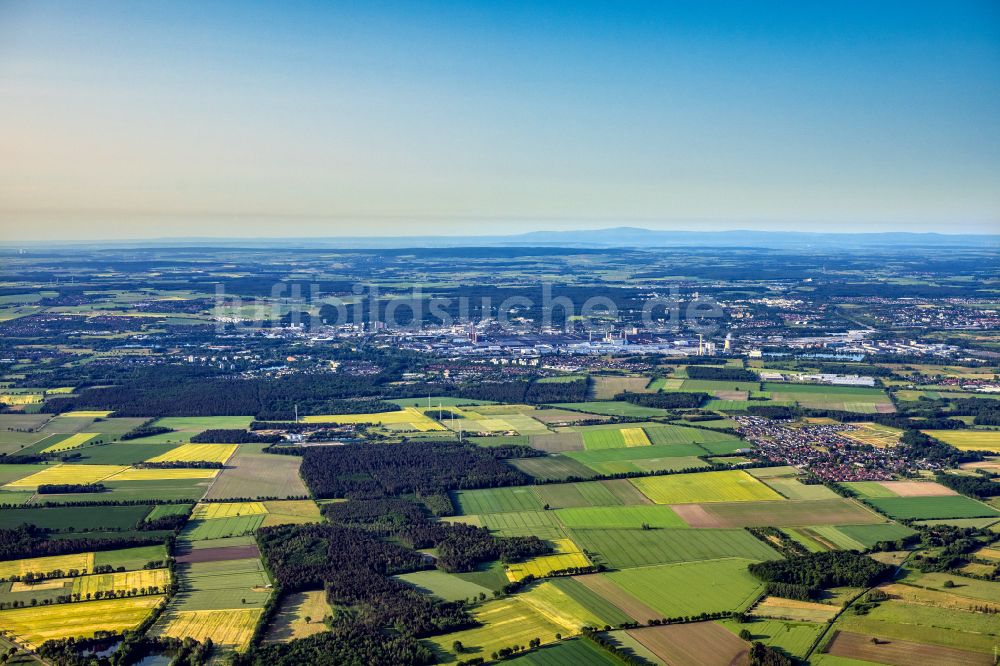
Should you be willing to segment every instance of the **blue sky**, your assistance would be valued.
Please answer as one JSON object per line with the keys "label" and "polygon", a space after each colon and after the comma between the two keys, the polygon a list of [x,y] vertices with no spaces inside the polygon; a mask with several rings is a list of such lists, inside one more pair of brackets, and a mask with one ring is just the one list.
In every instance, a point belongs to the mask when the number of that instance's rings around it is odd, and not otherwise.
{"label": "blue sky", "polygon": [[989,232],[1000,230],[1000,2],[693,2],[519,3],[509,2],[67,3],[0,1],[0,227],[4,238],[156,237],[182,235],[368,235],[499,232],[634,225],[654,228]]}

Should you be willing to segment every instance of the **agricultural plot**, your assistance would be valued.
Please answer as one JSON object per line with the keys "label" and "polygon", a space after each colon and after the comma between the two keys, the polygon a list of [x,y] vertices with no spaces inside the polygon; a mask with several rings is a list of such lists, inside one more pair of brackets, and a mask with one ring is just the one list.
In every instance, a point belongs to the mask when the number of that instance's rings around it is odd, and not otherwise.
{"label": "agricultural plot", "polygon": [[[753,640],[786,652],[800,659],[804,658],[813,644],[827,627],[825,623],[802,622],[773,619],[764,619],[758,618],[748,623],[738,623],[733,620],[721,620],[717,624],[736,634],[742,629],[746,629],[751,632]],[[853,664],[849,666],[859,666]]]}
{"label": "agricultural plot", "polygon": [[611,604],[598,597],[585,587],[569,578],[541,582],[534,584],[525,592],[518,594],[518,598],[558,625],[573,627],[574,633],[586,626],[599,627],[627,622],[631,619]]}
{"label": "agricultural plot", "polygon": [[[601,481],[590,481],[583,483],[558,483],[534,487],[535,491],[542,503],[552,509],[561,509],[584,506],[614,506],[626,503],[620,493],[616,493],[612,490],[621,486],[610,486],[606,483]],[[642,502],[632,502],[637,505]]]}
{"label": "agricultural plot", "polygon": [[[955,596],[1000,604],[1000,584],[994,581],[971,578],[941,572],[921,573],[915,571],[908,573],[903,582],[927,590],[933,590]],[[952,582],[951,586],[947,585],[948,581]]]}
{"label": "agricultural plot", "polygon": [[667,415],[667,411],[662,409],[646,407],[622,401],[592,401],[576,403],[554,403],[553,407],[560,409],[610,416],[622,416],[643,418]]}
{"label": "agricultural plot", "polygon": [[119,593],[134,590],[147,590],[151,588],[158,592],[166,591],[170,581],[170,574],[168,569],[162,568],[111,573],[107,574],[94,574],[76,577],[72,579],[72,593],[77,594],[86,599],[96,597],[98,593],[105,595],[110,592]]}
{"label": "agricultural plot", "polygon": [[75,451],[80,457],[74,459],[74,464],[111,465],[131,465],[151,459],[168,453],[180,445],[175,444],[137,443],[131,441],[125,442],[86,446]]}
{"label": "agricultural plot", "polygon": [[594,399],[599,401],[612,400],[619,394],[624,392],[641,393],[650,391],[647,387],[651,378],[643,376],[638,377],[616,376],[592,376],[593,383],[592,387]]}
{"label": "agricultural plot", "polygon": [[813,622],[825,622],[835,616],[841,608],[835,605],[781,598],[770,596],[764,598],[751,610],[750,615],[757,617]]}
{"label": "agricultural plot", "polygon": [[569,432],[562,432],[558,433],[553,433],[534,435],[530,436],[530,447],[550,453],[559,453],[567,451],[576,451],[584,449],[584,442],[582,437],[579,433]]}
{"label": "agricultural plot", "polygon": [[686,527],[685,523],[671,507],[660,505],[570,508],[547,512],[543,515],[554,514],[560,523],[569,529],[592,528],[627,529],[641,529],[644,523],[654,528]]}
{"label": "agricultural plot", "polygon": [[39,485],[46,484],[83,484],[96,483],[129,469],[125,466],[109,465],[90,465],[56,464],[47,467],[26,477],[8,483],[5,487],[13,489],[24,488],[35,488]]}
{"label": "agricultural plot", "polygon": [[0,579],[8,579],[14,576],[24,577],[27,573],[48,574],[55,571],[67,572],[71,570],[76,570],[81,573],[92,571],[94,566],[94,553],[78,553],[80,554],[62,555],[0,561]]}
{"label": "agricultural plot", "polygon": [[205,520],[264,514],[269,513],[263,502],[213,502],[211,503],[200,503],[195,506],[191,515],[191,520]]}
{"label": "agricultural plot", "polygon": [[988,452],[1000,452],[1000,430],[931,430],[923,431],[925,434],[956,448],[962,450]]}
{"label": "agricultural plot", "polygon": [[630,480],[642,493],[658,504],[677,504],[715,502],[740,501],[781,500],[781,496],[753,477],[742,471],[711,472],[638,478]]}
{"label": "agricultural plot", "polygon": [[[514,596],[494,601],[489,601],[473,610],[472,615],[482,626],[430,638],[425,640],[441,661],[450,662],[477,656],[488,659],[492,652],[514,645],[527,645],[533,638],[539,638],[543,644],[554,642],[556,633],[567,635],[574,633],[574,627],[561,625],[541,614],[533,607]],[[457,657],[451,652],[454,641],[459,641],[464,647],[463,654]]]}
{"label": "agricultural plot", "polygon": [[867,500],[873,505],[893,518],[900,519],[934,519],[955,518],[1000,517],[1000,511],[978,501],[959,495],[933,497],[903,497],[875,498]]}
{"label": "agricultural plot", "polygon": [[584,529],[571,530],[572,538],[595,562],[613,568],[621,569],[679,562],[707,560],[729,557],[741,557],[757,560],[780,559],[780,554],[742,529],[721,529],[709,530],[687,529]]}
{"label": "agricultural plot", "polygon": [[178,515],[188,515],[193,509],[193,504],[163,504],[155,506],[153,510],[146,516],[145,520],[150,521],[169,516]]}
{"label": "agricultural plot", "polygon": [[481,514],[500,513],[516,511],[530,511],[542,509],[542,504],[532,487],[522,486],[518,487],[505,487],[477,490],[457,491],[452,494],[453,502],[462,514]]}
{"label": "agricultural plot", "polygon": [[300,456],[269,454],[262,452],[263,444],[241,444],[235,455],[227,462],[227,466],[217,477],[206,495],[206,499],[221,500],[233,498],[243,498],[266,497],[283,498],[308,496],[309,493],[299,475]]}
{"label": "agricultural plot", "polygon": [[554,550],[553,554],[531,558],[523,562],[510,564],[506,568],[506,573],[509,580],[513,582],[518,582],[530,574],[539,579],[547,576],[556,571],[564,571],[570,569],[576,569],[590,566],[590,562],[575,543],[570,538],[551,539]]}
{"label": "agricultural plot", "polygon": [[219,473],[219,469],[201,468],[128,468],[107,478],[111,482],[137,482],[171,480],[191,480],[214,479]]}
{"label": "agricultural plot", "polygon": [[981,613],[968,612],[954,608],[948,608],[890,600],[875,607],[866,615],[842,614],[833,627],[837,630],[858,633],[891,641],[909,641],[988,654],[992,659],[992,651],[1000,637],[1000,631],[994,615]]}
{"label": "agricultural plot", "polygon": [[263,609],[237,608],[222,610],[180,611],[167,610],[152,628],[152,635],[182,639],[188,637],[203,642],[209,637],[216,646],[241,652],[248,646],[258,619]]}
{"label": "agricultural plot", "polygon": [[198,540],[217,539],[254,533],[264,522],[265,514],[246,515],[206,520],[192,520],[188,522],[182,534],[183,539]]}
{"label": "agricultural plot", "polygon": [[67,638],[89,638],[102,631],[120,632],[137,627],[165,598],[151,595],[137,597],[51,605],[0,611],[0,626],[8,631],[21,642],[37,647],[46,641]]}
{"label": "agricultural plot", "polygon": [[180,443],[189,442],[192,436],[210,429],[247,429],[253,420],[253,416],[210,416],[206,417],[166,417],[158,419],[152,426],[170,428],[171,432],[145,437],[129,441],[133,443]]}
{"label": "agricultural plot", "polygon": [[689,616],[721,611],[745,609],[755,602],[764,586],[747,572],[747,567],[752,561],[738,558],[731,558],[699,562],[663,565],[630,569],[602,574],[629,593],[658,612],[661,617]]}
{"label": "agricultural plot", "polygon": [[554,645],[544,647],[504,662],[510,666],[580,666],[584,664],[588,666],[619,666],[620,661],[609,653],[592,642],[581,639],[561,641]]}
{"label": "agricultural plot", "polygon": [[795,500],[811,500],[836,499],[838,495],[822,484],[808,485],[802,483],[796,478],[776,477],[764,480],[765,484],[788,499]]}
{"label": "agricultural plot", "polygon": [[875,423],[863,423],[861,424],[855,424],[857,429],[853,430],[841,431],[841,435],[850,439],[879,448],[884,448],[896,446],[899,442],[903,430]]}
{"label": "agricultural plot", "polygon": [[145,546],[106,551],[99,551],[93,554],[93,567],[109,566],[115,569],[123,568],[129,570],[143,569],[148,564],[154,562],[166,562],[167,554],[165,546],[161,545]]}
{"label": "agricultural plot", "polygon": [[321,522],[322,518],[318,506],[311,500],[281,500],[277,501],[268,501],[264,503],[267,513],[262,524],[263,527],[286,524],[299,524]]}
{"label": "agricultural plot", "polygon": [[326,596],[323,590],[289,593],[283,599],[263,638],[264,643],[286,642],[291,640],[303,638],[323,632],[328,629],[322,619],[335,613],[326,600]]}
{"label": "agricultural plot", "polygon": [[897,494],[887,487],[880,483],[875,481],[863,481],[859,482],[846,482],[841,485],[852,491],[859,497],[867,499],[897,497]]}
{"label": "agricultural plot", "polygon": [[890,641],[865,634],[847,631],[837,631],[826,648],[825,654],[844,659],[852,663],[874,663],[898,666],[910,666],[915,663],[935,664],[937,666],[991,666],[992,661],[989,656],[952,648],[930,645],[913,641],[895,639]]}
{"label": "agricultural plot", "polygon": [[481,593],[492,597],[492,590],[485,587],[440,570],[433,570],[421,571],[395,576],[395,578],[412,585],[423,592],[448,601],[453,601],[477,598]]}
{"label": "agricultural plot", "polygon": [[749,645],[732,633],[717,624],[710,622],[692,623],[646,627],[628,630],[627,634],[638,642],[665,664],[672,666],[726,666],[743,663],[749,651]]}
{"label": "agricultural plot", "polygon": [[84,433],[77,433],[69,435],[50,445],[42,449],[40,453],[50,453],[75,449],[83,445],[98,436],[99,433],[93,432],[88,432]]}
{"label": "agricultural plot", "polygon": [[208,561],[180,564],[175,568],[180,590],[173,599],[169,610],[183,611],[200,610],[217,610],[239,608],[261,608],[269,595],[269,581],[259,557],[232,560]]}
{"label": "agricultural plot", "polygon": [[[448,519],[458,522],[468,522],[466,518],[474,519],[470,524],[478,524],[503,536],[527,536],[534,535],[544,539],[565,537],[553,511],[519,511],[514,512],[491,514],[484,514],[477,516],[461,516]],[[574,511],[573,508],[566,511]]]}
{"label": "agricultural plot", "polygon": [[575,460],[561,455],[526,458],[507,460],[508,463],[535,479],[542,480],[563,480],[571,477],[584,479],[596,476],[598,472]]}
{"label": "agricultural plot", "polygon": [[[672,444],[670,445],[656,445],[640,447],[633,447],[607,448],[583,451],[572,451],[562,454],[565,456],[588,466],[610,462],[634,461],[648,459],[662,459],[679,457],[690,458],[708,454],[702,447],[696,444]],[[605,431],[600,432],[618,433],[616,431]]]}
{"label": "agricultural plot", "polygon": [[840,498],[833,500],[821,500],[711,503],[673,506],[674,511],[691,527],[749,527],[754,526],[797,527],[821,525],[861,524],[884,523],[886,519],[850,500]]}
{"label": "agricultural plot", "polygon": [[663,424],[665,425],[652,425],[646,426],[646,431],[652,443],[658,445],[704,444],[722,442],[736,442],[742,444],[741,440],[734,436],[727,433],[683,426]]}
{"label": "agricultural plot", "polygon": [[561,424],[573,424],[580,421],[597,420],[606,420],[611,417],[604,417],[572,411],[556,409],[539,409],[530,413],[531,417],[549,426]]}
{"label": "agricultural plot", "polygon": [[184,444],[166,453],[153,457],[146,461],[154,463],[163,462],[192,462],[201,461],[225,463],[238,448],[238,444]]}
{"label": "agricultural plot", "polygon": [[[107,487],[107,492],[101,494],[101,500],[134,501],[154,503],[167,500],[185,500],[192,501],[198,499],[204,494],[212,480],[211,478],[199,479],[173,479],[149,480],[140,479],[123,481],[105,480],[100,482]],[[43,501],[53,503],[68,503],[94,500],[94,494],[80,493],[75,494],[45,495]],[[43,496],[36,496],[32,503],[38,503]]]}
{"label": "agricultural plot", "polygon": [[392,429],[418,431],[426,431],[445,430],[444,426],[415,408],[407,407],[398,411],[364,414],[324,415],[304,416],[301,420],[307,423],[359,424],[363,423],[378,424]]}
{"label": "agricultural plot", "polygon": [[93,507],[31,507],[0,510],[0,529],[13,529],[24,524],[33,524],[44,529],[61,530],[71,529],[77,531],[104,529],[123,530],[134,528],[151,510],[151,505],[137,505],[135,506],[105,506],[95,511]]}
{"label": "agricultural plot", "polygon": [[770,394],[774,401],[794,401],[804,407],[818,409],[828,409],[866,413],[891,413],[895,410],[889,397],[880,389],[855,387],[803,384],[792,384],[765,382],[762,389]]}
{"label": "agricultural plot", "polygon": [[47,467],[40,464],[0,464],[0,485],[5,485],[29,476],[43,470]]}

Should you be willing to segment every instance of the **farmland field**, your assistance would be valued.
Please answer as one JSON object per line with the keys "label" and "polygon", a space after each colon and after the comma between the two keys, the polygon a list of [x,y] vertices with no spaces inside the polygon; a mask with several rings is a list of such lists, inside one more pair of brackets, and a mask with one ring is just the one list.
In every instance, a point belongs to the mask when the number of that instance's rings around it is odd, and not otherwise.
{"label": "farmland field", "polygon": [[838,614],[840,607],[834,605],[769,596],[760,601],[751,611],[751,615],[761,617],[792,620],[797,621],[824,622]]}
{"label": "farmland field", "polygon": [[154,626],[152,631],[154,635],[178,638],[190,637],[200,641],[210,638],[216,645],[240,651],[246,648],[252,636],[253,630],[262,611],[261,609],[236,608],[223,610],[177,611],[167,610]]}
{"label": "farmland field", "polygon": [[579,546],[593,555],[597,562],[617,569],[690,561],[717,559],[727,557],[741,557],[758,560],[779,559],[781,555],[743,529],[720,529],[708,530],[686,529],[572,529],[572,536]]}
{"label": "farmland field", "polygon": [[669,506],[641,505],[637,506],[598,507],[558,509],[544,514],[554,514],[564,526],[571,529],[584,528],[627,528],[640,529],[644,523],[654,527],[686,527],[686,525]]}
{"label": "farmland field", "polygon": [[781,500],[781,496],[756,479],[742,471],[711,472],[638,478],[630,480],[639,490],[657,504],[676,504],[714,502],[768,500]]}
{"label": "farmland field", "polygon": [[334,614],[325,597],[325,592],[320,590],[288,594],[284,597],[274,617],[269,624],[263,640],[264,643],[282,642],[307,637],[327,630],[323,618]]}
{"label": "farmland field", "polygon": [[519,581],[530,575],[536,578],[542,578],[556,571],[588,567],[591,563],[571,539],[564,538],[550,539],[554,549],[552,554],[533,557],[521,562],[506,565],[506,574],[509,580],[513,582]]}
{"label": "farmland field", "polygon": [[98,436],[99,433],[91,432],[86,433],[77,433],[70,435],[47,447],[41,450],[41,454],[74,449],[79,447]]}
{"label": "farmland field", "polygon": [[728,666],[741,663],[745,659],[749,649],[748,644],[721,626],[711,622],[693,623],[647,627],[628,630],[628,634],[669,666]]}
{"label": "farmland field", "polygon": [[553,407],[567,410],[592,413],[600,415],[637,417],[642,418],[660,416],[668,414],[666,410],[641,406],[627,402],[617,401],[593,401],[591,402],[567,403],[554,403]]}
{"label": "farmland field", "polygon": [[293,456],[262,453],[262,444],[241,444],[235,455],[227,462],[227,466],[217,477],[206,495],[207,499],[219,500],[235,498],[273,497],[282,498],[307,496],[309,493],[299,475],[300,456]]}
{"label": "farmland field", "polygon": [[641,393],[647,391],[647,386],[650,382],[649,377],[603,376],[593,376],[593,392],[595,400],[612,400],[619,394],[624,392]]}
{"label": "farmland field", "polygon": [[724,620],[717,623],[736,634],[742,629],[746,629],[751,632],[753,641],[759,641],[767,645],[787,651],[789,654],[802,658],[827,626],[825,623],[803,622],[759,618],[747,624],[741,624],[731,620]]}
{"label": "farmland field", "polygon": [[908,603],[894,600],[886,603],[879,604],[866,615],[843,614],[833,627],[838,630],[854,632],[891,640],[905,640],[992,654],[993,647],[1000,638],[1000,630],[993,615],[968,612],[956,609]]}
{"label": "farmland field", "polygon": [[259,558],[199,562],[177,565],[176,572],[180,590],[171,603],[171,610],[218,610],[230,608],[262,607],[270,593],[266,587],[270,583]]}
{"label": "farmland field", "polygon": [[897,497],[868,499],[870,503],[894,518],[901,519],[922,519],[967,518],[1000,516],[1000,511],[982,503],[963,496],[954,495],[935,497]]}
{"label": "farmland field", "polygon": [[988,656],[958,649],[930,645],[913,641],[895,639],[890,641],[883,640],[876,642],[871,635],[846,631],[837,631],[826,648],[826,654],[851,660],[850,663],[867,663],[871,662],[896,666],[909,666],[915,663],[926,663],[938,666],[991,666],[992,661]]}
{"label": "farmland field", "polygon": [[45,468],[35,473],[7,484],[7,488],[33,488],[43,484],[85,484],[98,482],[128,469],[124,466],[112,465],[87,465],[57,464]]}
{"label": "farmland field", "polygon": [[983,430],[981,431],[965,429],[961,430],[927,430],[922,432],[932,437],[961,450],[992,452],[1000,452],[1000,430]]}
{"label": "farmland field", "polygon": [[132,628],[141,623],[164,598],[163,596],[142,596],[138,597],[43,606],[0,611],[0,625],[22,641],[37,646],[48,640],[67,638],[88,638],[101,631],[121,631]]}
{"label": "farmland field", "polygon": [[504,662],[510,666],[618,666],[621,662],[608,652],[591,642],[581,638],[573,640],[565,640]]}
{"label": "farmland field", "polygon": [[166,548],[162,545],[154,545],[106,551],[99,551],[93,554],[93,564],[91,568],[99,566],[110,566],[115,569],[124,568],[128,570],[135,570],[144,568],[149,562],[165,562],[167,558]]}
{"label": "farmland field", "polygon": [[442,661],[448,663],[457,660],[451,650],[454,641],[460,641],[465,648],[461,658],[466,659],[476,656],[488,658],[493,651],[513,645],[525,645],[534,638],[540,638],[543,644],[555,641],[555,633],[572,634],[575,627],[558,624],[515,596],[486,603],[473,609],[472,614],[482,626],[425,639]]}
{"label": "farmland field", "polygon": [[277,500],[264,502],[267,513],[262,524],[265,527],[275,525],[321,522],[322,518],[318,506],[311,500]]}
{"label": "farmland field", "polygon": [[458,491],[453,494],[454,503],[462,514],[482,514],[537,510],[542,508],[542,504],[531,487],[505,487],[490,489],[463,491]]}
{"label": "farmland field", "polygon": [[386,426],[397,426],[412,430],[422,431],[445,430],[443,426],[414,407],[406,407],[401,410],[381,413],[329,415],[304,416],[301,420],[306,423],[329,423],[346,424],[369,423],[378,424]]}
{"label": "farmland field", "polygon": [[263,524],[265,517],[264,513],[223,518],[217,518],[209,520],[190,520],[182,533],[185,538],[193,540],[216,539],[253,533]]}
{"label": "farmland field", "polygon": [[191,514],[191,520],[198,519],[202,520],[262,514],[266,514],[268,511],[263,502],[213,502],[211,503],[200,503],[195,506]]}
{"label": "farmland field", "polygon": [[154,587],[161,591],[165,591],[169,584],[170,579],[169,570],[165,569],[149,569],[103,574],[94,574],[76,577],[72,581],[72,590],[74,594],[79,594],[83,597],[88,598],[98,592],[105,594],[109,592],[118,592]]}
{"label": "farmland field", "polygon": [[107,478],[109,482],[145,481],[203,479],[214,479],[219,473],[219,469],[203,468],[128,468]]}
{"label": "farmland field", "polygon": [[477,597],[481,592],[492,596],[492,590],[482,586],[437,569],[399,575],[395,577],[410,584],[424,592],[448,601],[470,599]]}
{"label": "farmland field", "polygon": [[611,506],[623,504],[621,497],[612,492],[607,485],[601,482],[596,481],[580,483],[550,484],[537,486],[534,490],[542,503],[554,509],[560,508],[599,506]]}
{"label": "farmland field", "polygon": [[827,487],[821,484],[808,485],[801,483],[797,478],[780,477],[776,477],[765,480],[764,483],[775,491],[792,500],[811,500],[834,499],[840,497]]}
{"label": "farmland field", "polygon": [[523,458],[509,461],[512,465],[535,479],[546,480],[562,480],[570,477],[591,478],[597,474],[594,470],[571,458],[561,455],[555,456]]}
{"label": "farmland field", "polygon": [[0,562],[0,578],[6,579],[15,576],[23,576],[29,573],[47,573],[57,570],[67,571],[75,569],[81,572],[94,570],[94,553],[80,553],[78,554],[49,556],[45,557],[17,559]]}
{"label": "farmland field", "polygon": [[169,428],[173,431],[129,441],[140,443],[157,442],[162,443],[189,442],[191,437],[195,435],[210,429],[247,429],[254,418],[249,416],[210,416],[208,417],[167,417],[161,418],[154,422],[153,426]]}
{"label": "farmland field", "polygon": [[101,511],[95,511],[90,507],[32,507],[0,510],[0,529],[11,529],[23,524],[33,524],[43,528],[57,530],[74,529],[78,531],[90,529],[131,529],[150,512],[151,505],[136,505],[134,506],[115,506],[101,507]]}
{"label": "farmland field", "polygon": [[151,458],[146,462],[170,462],[181,461],[185,462],[202,461],[225,463],[237,449],[238,444],[184,444],[168,452]]}
{"label": "farmland field", "polygon": [[663,565],[624,570],[602,574],[644,603],[656,610],[664,617],[673,617],[720,611],[747,608],[759,595],[764,586],[747,572],[747,567],[751,560],[737,558],[730,558],[700,562]]}
{"label": "farmland field", "polygon": [[740,527],[759,526],[792,527],[816,525],[863,524],[884,523],[885,519],[855,502],[841,498],[829,500],[820,500],[713,503],[675,506],[674,510],[692,527]]}

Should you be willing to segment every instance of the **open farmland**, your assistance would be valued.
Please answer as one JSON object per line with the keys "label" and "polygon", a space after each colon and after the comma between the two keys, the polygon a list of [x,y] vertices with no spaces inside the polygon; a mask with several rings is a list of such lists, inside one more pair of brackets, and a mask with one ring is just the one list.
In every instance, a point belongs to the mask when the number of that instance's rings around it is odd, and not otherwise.
{"label": "open farmland", "polygon": [[482,514],[537,510],[542,508],[542,504],[531,487],[502,487],[491,489],[458,491],[453,494],[453,502],[462,514]]}
{"label": "open farmland", "polygon": [[619,666],[620,661],[605,650],[592,642],[580,638],[573,640],[565,640],[506,661],[511,666],[579,666],[583,664],[590,666]]}
{"label": "open farmland", "polygon": [[195,540],[214,539],[251,534],[264,523],[265,514],[251,514],[206,520],[192,519],[185,528],[183,535],[186,539]]}
{"label": "open farmland", "polygon": [[135,505],[133,506],[114,506],[102,507],[100,511],[95,511],[90,507],[27,507],[0,511],[0,529],[12,529],[24,524],[32,524],[46,529],[83,531],[93,529],[131,529],[148,514],[151,508],[149,505]]}
{"label": "open farmland", "polygon": [[762,584],[751,576],[746,569],[751,560],[734,558],[698,562],[662,565],[630,569],[602,574],[629,593],[658,612],[661,617],[674,617],[695,615],[720,611],[745,609],[756,600],[763,588]]}
{"label": "open farmland", "polygon": [[137,442],[153,442],[164,443],[189,442],[192,436],[210,429],[247,429],[254,418],[250,416],[209,416],[207,417],[165,417],[159,419],[152,424],[157,427],[171,428],[171,432],[153,435],[130,441]]}
{"label": "open farmland", "polygon": [[571,539],[563,538],[550,540],[554,549],[552,554],[533,557],[523,562],[513,563],[506,566],[506,573],[509,580],[513,582],[519,581],[529,575],[539,578],[547,576],[553,572],[588,567],[591,563]]}
{"label": "open farmland", "polygon": [[203,520],[263,514],[269,513],[263,502],[212,502],[210,503],[200,503],[195,506],[191,514],[191,520]]}
{"label": "open farmland", "polygon": [[110,482],[123,482],[132,481],[136,482],[170,480],[195,480],[212,479],[219,474],[219,469],[203,468],[128,468],[105,479]]}
{"label": "open farmland", "polygon": [[101,594],[127,592],[133,589],[141,590],[153,588],[158,592],[166,591],[170,581],[169,569],[142,569],[141,570],[101,574],[94,574],[77,577],[72,580],[72,592],[88,599],[100,592]]}
{"label": "open farmland", "polygon": [[534,638],[540,638],[543,644],[554,641],[556,632],[566,635],[573,633],[574,627],[556,623],[516,596],[494,601],[489,601],[473,609],[472,614],[482,626],[425,639],[439,657],[447,663],[457,660],[452,651],[452,644],[459,640],[464,647],[461,659],[477,656],[488,658],[492,652],[513,645],[525,645]]}
{"label": "open farmland", "polygon": [[780,554],[742,529],[725,529],[703,530],[660,528],[662,529],[572,529],[573,539],[600,564],[619,569],[680,562],[736,557],[759,560],[780,559]]}
{"label": "open farmland", "polygon": [[927,430],[923,433],[961,450],[989,452],[1000,452],[1000,430]]}
{"label": "open farmland", "polygon": [[744,527],[759,526],[792,527],[817,525],[866,524],[887,522],[883,517],[853,501],[841,499],[823,500],[709,503],[673,506],[674,511],[691,527]]}
{"label": "open farmland", "polygon": [[253,630],[262,611],[258,609],[238,608],[223,610],[178,611],[166,610],[151,630],[153,635],[178,638],[190,637],[200,641],[210,638],[216,645],[238,651],[245,650],[252,636]]}
{"label": "open farmland", "polygon": [[270,622],[263,639],[263,643],[283,642],[303,638],[326,631],[325,617],[333,616],[334,612],[326,600],[324,590],[316,590],[285,595],[274,617]]}
{"label": "open farmland", "polygon": [[201,461],[225,463],[237,449],[238,445],[234,444],[184,444],[168,452],[149,459],[147,462],[190,462]]}
{"label": "open farmland", "polygon": [[561,524],[568,528],[630,528],[639,529],[644,524],[654,527],[686,527],[685,523],[671,507],[660,505],[638,505],[634,506],[589,507],[558,509],[542,515],[555,514]]}
{"label": "open farmland", "polygon": [[424,431],[445,430],[444,426],[414,407],[407,407],[397,411],[363,414],[317,415],[301,417],[304,423],[322,423],[353,424],[368,423],[416,431]]}
{"label": "open farmland", "polygon": [[589,402],[569,403],[556,403],[551,406],[560,409],[597,414],[598,415],[636,417],[643,418],[667,415],[667,411],[662,409],[646,407],[622,401],[593,401]]}
{"label": "open farmland", "polygon": [[76,570],[82,573],[92,571],[94,566],[94,553],[86,553],[30,558],[0,561],[0,579],[8,579],[14,576],[22,577],[29,573],[46,574],[58,570],[65,571]]}
{"label": "open farmland", "polygon": [[915,663],[935,664],[937,666],[992,666],[992,659],[987,655],[957,649],[898,639],[886,640],[864,634],[846,631],[837,631],[825,650],[827,654],[855,661],[869,662],[899,666],[911,666]]}
{"label": "open farmland", "polygon": [[45,468],[21,479],[8,483],[6,487],[14,489],[25,488],[33,488],[43,484],[83,484],[96,483],[129,469],[125,466],[111,465],[87,465],[57,464]]}
{"label": "open farmland", "polygon": [[756,479],[742,471],[719,471],[712,472],[672,475],[631,479],[632,483],[645,495],[658,504],[678,504],[712,502],[775,500],[783,499],[778,494]]}
{"label": "open farmland", "polygon": [[903,497],[875,498],[867,500],[873,505],[893,518],[902,519],[932,519],[953,518],[1000,517],[1000,511],[978,501],[959,495],[933,497]]}
{"label": "open farmland", "polygon": [[257,497],[278,498],[291,498],[308,496],[308,491],[299,475],[300,456],[269,454],[262,452],[263,444],[241,444],[235,455],[227,462],[227,466],[217,477],[206,495],[206,499],[221,500],[233,498],[253,498]]}
{"label": "open farmland", "polygon": [[0,625],[20,641],[37,647],[48,640],[67,638],[91,638],[96,632],[111,631],[122,631],[133,628],[142,622],[164,598],[163,596],[143,596],[139,597],[51,605],[11,610],[0,610]]}
{"label": "open farmland", "polygon": [[628,634],[664,662],[673,666],[729,666],[740,663],[748,653],[750,645],[714,622],[700,622],[696,623],[647,627],[628,630]]}

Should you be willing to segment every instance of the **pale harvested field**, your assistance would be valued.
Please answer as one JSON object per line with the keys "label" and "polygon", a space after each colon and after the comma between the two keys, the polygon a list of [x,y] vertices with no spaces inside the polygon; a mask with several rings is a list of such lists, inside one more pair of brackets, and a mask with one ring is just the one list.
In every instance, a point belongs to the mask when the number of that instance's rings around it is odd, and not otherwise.
{"label": "pale harvested field", "polygon": [[839,606],[775,597],[766,597],[754,607],[750,614],[755,616],[803,621],[824,622],[836,615],[839,610]]}
{"label": "pale harvested field", "polygon": [[745,663],[749,650],[749,644],[723,627],[713,622],[699,622],[686,624],[667,625],[628,630],[627,633],[670,666],[737,666]]}
{"label": "pale harvested field", "polygon": [[947,608],[966,611],[973,611],[978,608],[988,607],[1000,611],[1000,603],[963,596],[957,594],[899,583],[890,583],[879,587],[892,597],[911,603],[939,608]]}
{"label": "pale harvested field", "polygon": [[241,651],[247,647],[252,636],[254,627],[260,614],[264,611],[260,608],[247,609],[204,610],[192,611],[166,611],[157,622],[152,631],[154,635],[178,638],[191,637],[201,642],[210,637],[215,644]]}
{"label": "pale harvested field", "polygon": [[[323,590],[316,590],[290,594],[284,597],[276,614],[270,623],[263,639],[265,643],[285,642],[295,639],[299,639],[327,631],[323,618],[334,613],[327,601]],[[307,616],[310,621],[306,622]]]}
{"label": "pale harvested field", "polygon": [[122,631],[133,628],[143,621],[164,598],[163,596],[144,596],[130,598],[59,604],[0,611],[0,626],[8,631],[20,641],[37,647],[46,641],[65,638],[92,638],[97,631]]}
{"label": "pale harvested field", "polygon": [[301,496],[308,496],[308,492],[298,473],[302,458],[295,456],[261,453],[262,445],[252,444],[244,444],[228,462],[226,467],[215,481],[206,496],[207,499],[274,497],[283,498]]}
{"label": "pale harvested field", "polygon": [[936,482],[908,481],[883,481],[877,483],[902,497],[916,497],[933,496],[954,495],[958,493]]}
{"label": "pale harvested field", "polygon": [[937,666],[992,666],[993,660],[990,655],[895,639],[890,640],[880,639],[879,643],[873,643],[870,636],[850,632],[838,631],[825,650],[826,654],[852,659],[869,661],[892,666],[913,666],[917,664],[925,664]]}

